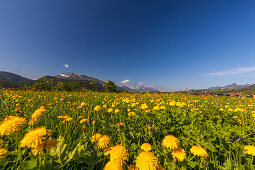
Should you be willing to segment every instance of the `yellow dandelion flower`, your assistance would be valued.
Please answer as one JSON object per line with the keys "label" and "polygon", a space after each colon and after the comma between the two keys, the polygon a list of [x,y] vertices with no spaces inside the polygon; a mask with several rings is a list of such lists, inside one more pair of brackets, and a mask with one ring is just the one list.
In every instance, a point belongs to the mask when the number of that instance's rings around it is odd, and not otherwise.
{"label": "yellow dandelion flower", "polygon": [[42,143],[35,146],[35,148],[33,148],[32,152],[35,156],[36,155],[44,150],[47,152],[49,152],[51,148],[55,147],[57,145],[58,141],[54,139],[50,139],[46,141],[46,145],[45,146],[45,142]]}
{"label": "yellow dandelion flower", "polygon": [[179,144],[179,141],[177,137],[176,139],[176,137],[172,135],[168,135],[167,137],[166,135],[162,142],[163,147],[170,148],[172,150],[177,149]]}
{"label": "yellow dandelion flower", "polygon": [[136,103],[132,103],[131,107],[135,107],[136,105]]}
{"label": "yellow dandelion flower", "polygon": [[35,120],[39,119],[47,110],[43,109],[45,108],[39,108],[41,109],[37,109],[32,115],[32,119]]}
{"label": "yellow dandelion flower", "polygon": [[80,122],[81,123],[86,123],[87,121],[87,119],[83,118],[85,119],[81,119]]}
{"label": "yellow dandelion flower", "polygon": [[94,143],[95,141],[99,141],[98,140],[102,135],[98,133],[97,133],[91,137],[91,143]]}
{"label": "yellow dandelion flower", "polygon": [[8,152],[9,151],[5,149],[0,147],[0,159],[4,158],[6,156],[2,156]]}
{"label": "yellow dandelion flower", "polygon": [[20,142],[20,147],[23,147],[34,148],[38,145],[43,143],[43,139],[44,140],[46,135],[47,135],[51,136],[50,135],[47,131],[48,130],[44,127],[40,127],[42,128],[37,128],[32,130],[28,132]]}
{"label": "yellow dandelion flower", "polygon": [[151,150],[152,149],[150,144],[149,143],[145,143],[141,145],[141,148],[142,150],[147,152]]}
{"label": "yellow dandelion flower", "polygon": [[103,170],[123,170],[123,168],[120,162],[110,161],[105,165],[105,166]]}
{"label": "yellow dandelion flower", "polygon": [[115,109],[115,113],[118,113],[120,110],[119,109]]}
{"label": "yellow dandelion flower", "polygon": [[143,110],[147,109],[148,107],[149,106],[145,103],[143,104],[142,104],[140,108]]}
{"label": "yellow dandelion flower", "polygon": [[113,109],[111,108],[109,108],[107,112],[109,113],[113,112]]}
{"label": "yellow dandelion flower", "polygon": [[208,154],[206,150],[201,146],[194,145],[196,146],[192,146],[192,149],[191,147],[190,152],[196,156],[203,157],[207,158],[208,156]]}
{"label": "yellow dandelion flower", "polygon": [[97,143],[98,147],[103,149],[109,146],[109,145],[111,141],[111,139],[106,135],[102,135],[97,141]]}
{"label": "yellow dandelion flower", "polygon": [[68,116],[64,116],[63,119],[67,119],[71,117]]}
{"label": "yellow dandelion flower", "polygon": [[29,121],[29,124],[33,125],[37,123],[38,120],[36,119],[32,119],[32,117]]}
{"label": "yellow dandelion flower", "polygon": [[116,126],[121,127],[125,125],[121,122],[116,124],[118,125]]}
{"label": "yellow dandelion flower", "polygon": [[129,111],[128,116],[135,116],[137,114],[134,112],[130,112]]}
{"label": "yellow dandelion flower", "polygon": [[65,117],[63,116],[59,116],[56,118],[62,119]]}
{"label": "yellow dandelion flower", "polygon": [[40,109],[45,109],[45,106],[41,106]]}
{"label": "yellow dandelion flower", "polygon": [[126,160],[127,162],[129,158],[129,154],[128,152],[125,148],[124,146],[120,145],[116,145],[116,146],[109,148],[110,149],[103,154],[108,155],[110,155],[110,161],[119,162],[122,164],[126,162]]}
{"label": "yellow dandelion flower", "polygon": [[174,161],[174,162],[178,161],[182,162],[186,157],[186,153],[185,153],[184,149],[180,148],[178,148],[174,150],[173,149],[172,153]]}
{"label": "yellow dandelion flower", "polygon": [[83,101],[80,105],[81,107],[85,107],[86,105],[85,101],[84,103]]}
{"label": "yellow dandelion flower", "polygon": [[101,106],[97,105],[94,109],[96,111],[98,111],[102,109]]}
{"label": "yellow dandelion flower", "polygon": [[68,122],[72,120],[74,118],[68,117],[70,118],[65,119],[66,122]]}
{"label": "yellow dandelion flower", "polygon": [[161,106],[160,109],[165,110],[167,108],[165,106]]}
{"label": "yellow dandelion flower", "polygon": [[161,109],[160,108],[159,106],[154,106],[153,109],[157,111]]}
{"label": "yellow dandelion flower", "polygon": [[8,135],[12,134],[21,130],[21,128],[25,126],[26,125],[26,121],[25,118],[20,117],[16,116],[8,116],[3,120],[1,121],[0,126],[0,135]]}
{"label": "yellow dandelion flower", "polygon": [[245,152],[246,154],[250,155],[255,156],[255,147],[251,145],[246,145],[248,146],[244,146]]}
{"label": "yellow dandelion flower", "polygon": [[149,131],[150,129],[151,131],[152,127],[148,125],[147,127]]}
{"label": "yellow dandelion flower", "polygon": [[158,158],[153,155],[153,153],[149,152],[144,152],[144,151],[140,153],[136,159],[136,167],[140,170],[156,170],[159,164]]}

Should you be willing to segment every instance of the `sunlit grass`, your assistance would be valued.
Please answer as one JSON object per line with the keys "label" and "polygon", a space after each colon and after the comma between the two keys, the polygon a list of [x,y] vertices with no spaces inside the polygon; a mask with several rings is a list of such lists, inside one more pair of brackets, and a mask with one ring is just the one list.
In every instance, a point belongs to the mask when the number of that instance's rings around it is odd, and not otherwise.
{"label": "sunlit grass", "polygon": [[[124,168],[131,166],[151,165],[160,168],[183,168],[190,169],[194,168],[211,169],[219,168],[234,169],[254,169],[253,155],[255,155],[251,147],[245,147],[251,150],[245,150],[244,146],[251,145],[255,146],[254,131],[255,99],[249,98],[198,96],[175,94],[153,94],[107,93],[57,92],[10,91],[2,90],[0,101],[0,121],[4,120],[8,116],[17,116],[26,119],[27,123],[18,130],[10,134],[4,134],[0,136],[0,169],[13,168],[38,169],[38,167],[52,169],[56,168],[71,169],[103,169],[106,164]],[[41,145],[20,147],[20,142],[28,132],[41,127],[52,130],[39,139]],[[129,152],[125,156],[125,161],[112,162],[111,155],[105,154],[115,146],[122,146]],[[147,158],[136,160],[141,152],[150,152],[144,154]],[[142,151],[141,146],[144,142],[150,148],[146,151]],[[91,141],[93,135],[101,134],[98,140]],[[58,141],[57,145],[51,145],[46,141]],[[174,138],[166,138],[171,134]],[[117,154],[116,159],[121,159]],[[35,153],[35,146],[38,152]],[[141,162],[142,160],[150,162]]]}

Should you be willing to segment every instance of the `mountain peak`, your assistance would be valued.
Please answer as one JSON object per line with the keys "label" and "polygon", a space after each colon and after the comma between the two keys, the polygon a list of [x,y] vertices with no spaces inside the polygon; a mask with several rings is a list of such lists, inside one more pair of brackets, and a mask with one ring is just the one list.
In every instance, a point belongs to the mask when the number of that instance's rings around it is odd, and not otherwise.
{"label": "mountain peak", "polygon": [[57,77],[63,79],[71,80],[75,80],[84,81],[93,82],[101,84],[104,84],[104,82],[98,79],[84,75],[79,73],[67,72],[65,73],[61,73],[55,77]]}
{"label": "mountain peak", "polygon": [[79,77],[83,75],[81,74],[69,72],[65,73],[61,73],[56,77],[63,77],[68,78],[77,77],[78,76]]}
{"label": "mountain peak", "polygon": [[88,77],[88,76],[77,73],[68,72],[66,73],[61,73],[56,77],[67,79],[82,80],[86,79],[90,79],[93,77]]}

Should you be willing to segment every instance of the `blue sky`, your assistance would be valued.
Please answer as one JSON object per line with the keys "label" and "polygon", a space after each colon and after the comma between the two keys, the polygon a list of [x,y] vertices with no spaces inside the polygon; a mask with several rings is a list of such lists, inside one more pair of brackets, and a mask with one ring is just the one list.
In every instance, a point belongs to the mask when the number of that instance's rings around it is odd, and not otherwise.
{"label": "blue sky", "polygon": [[[192,0],[151,1],[123,0],[77,0],[73,1],[59,0],[6,0],[0,2],[0,70],[16,73],[29,78],[38,78],[44,75],[56,75],[62,72],[75,72],[98,78],[102,80],[112,80],[120,85],[122,80],[130,80],[126,84],[130,86],[139,82],[159,88],[163,87],[167,91],[182,89],[190,89],[207,88],[211,86],[226,85],[234,82],[239,84],[250,83],[255,83],[255,1],[217,0]],[[68,69],[63,65],[68,63]]]}

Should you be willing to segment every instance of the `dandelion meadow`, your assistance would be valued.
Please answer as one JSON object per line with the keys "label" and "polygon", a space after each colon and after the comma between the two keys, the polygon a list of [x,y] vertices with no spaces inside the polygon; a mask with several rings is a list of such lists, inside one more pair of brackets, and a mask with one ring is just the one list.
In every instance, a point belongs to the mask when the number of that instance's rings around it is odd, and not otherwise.
{"label": "dandelion meadow", "polygon": [[251,98],[223,97],[188,95],[173,93],[168,94],[160,93],[112,93],[84,92],[42,92],[1,90],[0,109],[0,169],[117,169],[139,169],[143,170],[160,169],[214,169],[218,168],[227,169],[254,169],[255,146],[254,139],[255,99]]}
{"label": "dandelion meadow", "polygon": [[249,0],[138,0],[1,0],[0,7],[0,170],[139,170],[215,170],[255,170],[255,27],[255,1]]}

